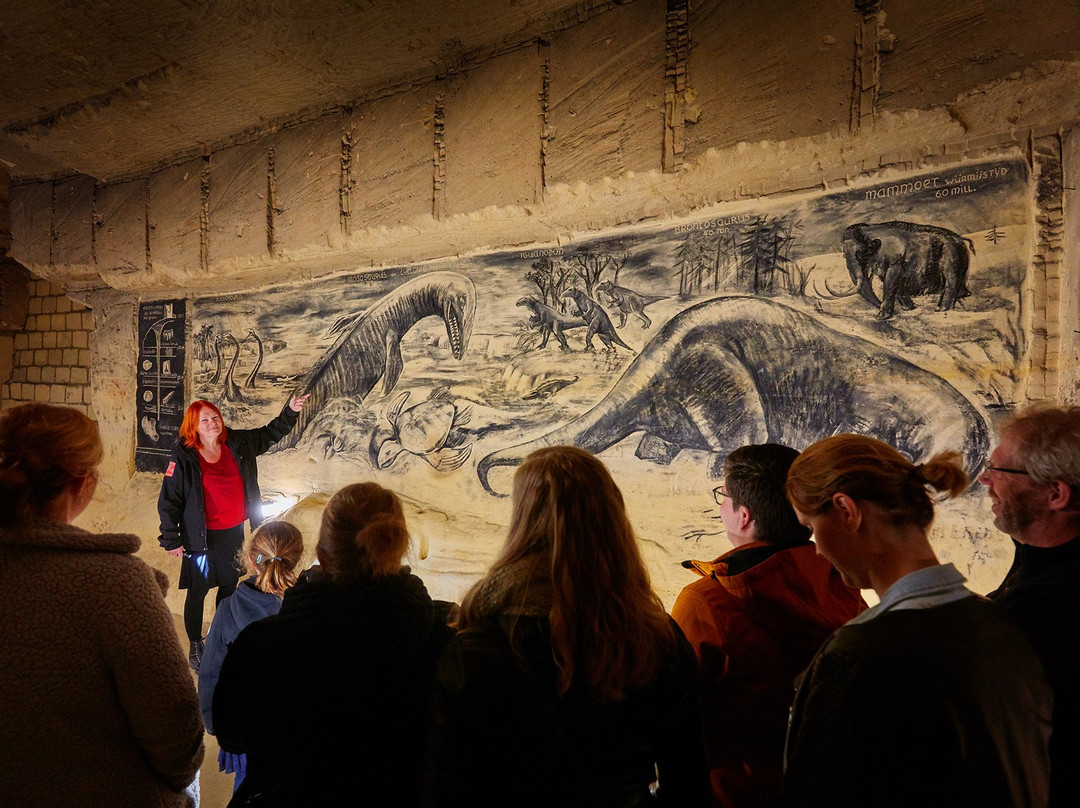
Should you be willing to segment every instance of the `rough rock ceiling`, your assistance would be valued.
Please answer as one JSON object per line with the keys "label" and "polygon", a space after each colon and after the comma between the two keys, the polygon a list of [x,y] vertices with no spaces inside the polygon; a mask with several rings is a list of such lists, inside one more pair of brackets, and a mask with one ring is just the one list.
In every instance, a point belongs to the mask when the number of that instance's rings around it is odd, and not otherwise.
{"label": "rough rock ceiling", "polygon": [[502,48],[512,47],[614,3],[561,0],[10,0],[0,0],[0,166],[15,180],[82,172],[102,181],[132,175],[309,113],[365,98],[457,69]]}

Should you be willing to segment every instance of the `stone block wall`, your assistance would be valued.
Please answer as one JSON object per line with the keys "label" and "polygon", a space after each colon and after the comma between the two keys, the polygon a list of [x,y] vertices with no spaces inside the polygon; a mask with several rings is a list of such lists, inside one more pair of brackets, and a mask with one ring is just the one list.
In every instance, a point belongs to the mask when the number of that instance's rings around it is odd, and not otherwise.
{"label": "stone block wall", "polygon": [[50,282],[32,276],[29,282],[29,307],[24,329],[14,334],[13,363],[9,378],[0,385],[0,401],[7,405],[34,401],[75,406],[94,419],[90,379],[91,337],[94,326],[93,311],[65,296],[62,288]]}

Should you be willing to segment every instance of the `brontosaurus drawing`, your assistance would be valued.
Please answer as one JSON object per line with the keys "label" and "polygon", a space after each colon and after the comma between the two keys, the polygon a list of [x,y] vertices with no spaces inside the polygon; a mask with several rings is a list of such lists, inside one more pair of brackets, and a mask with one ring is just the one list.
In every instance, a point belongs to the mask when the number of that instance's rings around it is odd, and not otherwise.
{"label": "brontosaurus drawing", "polygon": [[300,389],[311,396],[299,417],[297,424],[279,445],[284,448],[296,445],[308,425],[330,400],[341,397],[365,397],[381,378],[383,395],[393,390],[404,364],[400,347],[401,338],[418,322],[429,316],[443,317],[452,356],[460,361],[469,343],[476,307],[475,287],[469,278],[453,272],[439,271],[429,273],[405,282],[376,302],[366,312],[339,320],[334,329],[342,331],[337,339],[308,374]]}
{"label": "brontosaurus drawing", "polygon": [[477,465],[479,480],[488,493],[498,493],[489,478],[492,468],[519,465],[529,452],[548,445],[571,444],[598,453],[635,433],[644,433],[636,456],[666,464],[683,448],[715,452],[714,474],[728,451],[748,443],[778,442],[801,448],[822,437],[846,431],[872,435],[890,443],[917,461],[947,448],[962,451],[966,470],[974,477],[985,460],[990,437],[986,419],[949,382],[868,341],[832,330],[811,316],[774,301],[743,297],[719,297],[688,308],[667,322],[637,356],[604,398],[580,417],[532,440],[488,454]]}

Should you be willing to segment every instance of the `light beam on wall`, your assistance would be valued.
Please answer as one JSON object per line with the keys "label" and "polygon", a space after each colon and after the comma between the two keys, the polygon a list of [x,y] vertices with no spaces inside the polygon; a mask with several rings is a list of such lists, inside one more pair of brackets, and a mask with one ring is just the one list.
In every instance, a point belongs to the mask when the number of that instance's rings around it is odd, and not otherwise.
{"label": "light beam on wall", "polygon": [[261,503],[263,519],[268,520],[276,518],[299,502],[299,497],[293,495],[285,496],[278,495],[263,499]]}

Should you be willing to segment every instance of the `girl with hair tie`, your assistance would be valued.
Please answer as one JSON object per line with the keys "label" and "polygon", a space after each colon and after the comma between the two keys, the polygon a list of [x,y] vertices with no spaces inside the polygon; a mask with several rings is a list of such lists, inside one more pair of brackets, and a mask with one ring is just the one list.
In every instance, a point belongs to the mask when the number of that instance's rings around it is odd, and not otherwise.
{"label": "girl with hair tie", "polygon": [[[224,658],[230,645],[247,625],[279,612],[285,591],[297,582],[295,570],[303,555],[304,547],[302,533],[288,521],[274,520],[263,524],[248,538],[237,558],[238,566],[246,571],[249,576],[219,605],[207,635],[198,680],[199,699],[204,723],[208,732],[213,735],[212,700]],[[245,778],[246,756],[219,750],[219,771],[234,773],[234,792]]]}
{"label": "girl with hair tie", "polygon": [[529,454],[514,476],[511,523],[506,543],[490,570],[464,597],[456,634],[439,665],[428,796],[432,805],[594,806],[707,805],[709,783],[700,718],[695,654],[653,591],[620,492],[602,462],[574,446],[555,446]]}
{"label": "girl with hair tie", "polygon": [[89,504],[95,492],[103,450],[96,423],[74,409],[33,402],[0,411],[0,728],[0,801],[10,806],[188,806],[185,790],[196,776],[203,757],[203,733],[195,690],[164,596],[168,580],[134,556],[141,543],[134,535],[88,532],[71,524]]}
{"label": "girl with hair tie", "polygon": [[[410,543],[399,497],[373,482],[346,486],[330,499],[323,514],[316,551],[319,563],[285,594],[279,614],[249,625],[236,639],[225,658],[213,700],[213,723],[221,748],[247,755],[247,774],[229,806],[288,806],[361,804],[410,808],[419,804],[431,685],[435,664],[449,635],[447,604],[434,604],[421,581],[402,562]],[[309,694],[314,701],[308,709],[289,704],[290,695]]]}
{"label": "girl with hair tie", "polygon": [[814,658],[798,686],[788,733],[783,805],[793,808],[884,806],[1035,808],[1047,804],[1051,695],[1038,660],[1017,627],[992,603],[966,589],[963,576],[950,564],[939,564],[927,536],[935,510],[927,487],[954,497],[967,490],[968,481],[955,452],[943,452],[916,466],[893,448],[872,438],[839,434],[809,446],[794,462],[787,477],[786,492],[801,522],[812,529],[818,551],[836,567],[850,586],[875,589],[881,601],[834,632]]}
{"label": "girl with hair tie", "polygon": [[226,429],[220,410],[213,403],[200,399],[189,405],[179,430],[178,442],[164,472],[158,503],[161,532],[157,540],[169,554],[181,559],[179,588],[188,590],[184,606],[184,627],[189,640],[189,664],[198,673],[204,646],[202,631],[204,601],[210,589],[217,587],[216,605],[233,592],[239,577],[234,561],[244,539],[244,522],[249,521],[253,529],[262,522],[261,494],[258,482],[257,459],[294,427],[308,395],[292,395],[275,420],[258,429]]}

